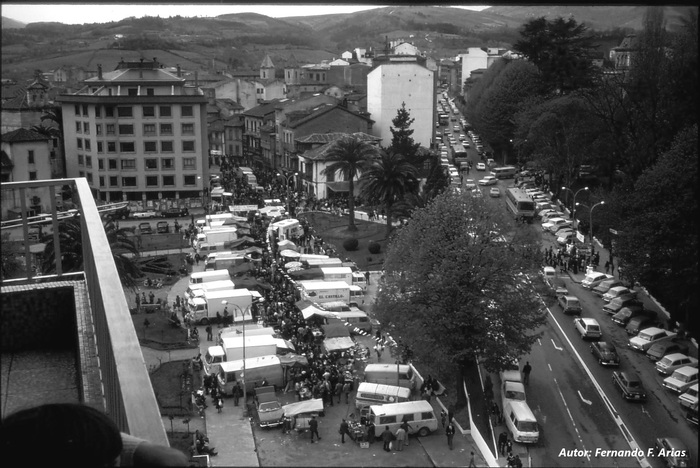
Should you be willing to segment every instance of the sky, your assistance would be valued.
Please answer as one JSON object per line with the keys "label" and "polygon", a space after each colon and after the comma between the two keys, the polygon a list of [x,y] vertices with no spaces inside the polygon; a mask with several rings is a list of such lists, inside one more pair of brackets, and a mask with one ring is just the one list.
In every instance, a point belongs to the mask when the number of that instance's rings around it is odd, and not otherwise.
{"label": "sky", "polygon": [[[119,4],[115,3],[103,4],[92,4],[88,3],[78,4],[22,4],[2,3],[2,16],[24,23],[41,22],[58,22],[66,24],[78,24],[103,23],[120,20],[130,17],[156,16],[165,17],[174,16],[193,17],[197,16],[210,17],[226,14],[249,12],[257,13],[276,18],[295,16],[306,16],[328,14],[348,13],[382,7],[378,5],[322,4],[250,4],[246,5],[234,4],[189,4],[185,3],[165,4]],[[488,6],[467,5],[458,7],[480,11]]]}

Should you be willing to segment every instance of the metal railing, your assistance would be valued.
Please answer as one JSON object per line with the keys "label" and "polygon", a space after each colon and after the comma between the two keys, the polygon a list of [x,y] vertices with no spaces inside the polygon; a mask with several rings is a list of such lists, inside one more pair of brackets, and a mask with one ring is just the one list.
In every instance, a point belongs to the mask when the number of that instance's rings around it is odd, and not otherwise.
{"label": "metal railing", "polygon": [[[24,254],[26,261],[26,277],[3,280],[2,285],[27,284],[53,278],[58,281],[67,276],[62,270],[59,222],[65,218],[65,212],[58,212],[55,199],[56,187],[71,186],[78,208],[72,215],[80,217],[83,273],[95,330],[95,338],[106,410],[122,431],[158,444],[169,445],[167,435],[147,370],[122,286],[100,215],[87,182],[84,178],[7,183],[0,184],[3,197],[10,196],[17,200],[21,213]],[[56,262],[56,274],[49,276],[35,275],[31,266],[32,258],[28,237],[29,227],[34,221],[27,216],[26,191],[47,186],[51,202],[50,225],[53,230],[53,239]],[[19,191],[19,197],[14,196],[13,191]],[[6,224],[1,230],[9,229]]]}

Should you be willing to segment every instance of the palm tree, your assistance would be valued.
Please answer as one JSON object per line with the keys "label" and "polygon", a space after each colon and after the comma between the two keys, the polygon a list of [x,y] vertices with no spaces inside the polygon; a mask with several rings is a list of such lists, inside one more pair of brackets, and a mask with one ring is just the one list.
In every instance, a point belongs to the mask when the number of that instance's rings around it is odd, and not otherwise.
{"label": "palm tree", "polygon": [[[128,236],[128,229],[118,228],[113,221],[107,220],[104,226],[108,241],[110,245],[120,279],[124,287],[135,290],[138,286],[134,278],[140,276],[140,270],[137,264],[127,254],[137,256],[139,252],[134,242]],[[79,217],[62,220],[58,225],[62,267],[64,273],[83,270],[82,231]],[[42,263],[42,270],[44,274],[56,273],[56,264],[53,234],[49,234],[44,237],[46,246]]]}
{"label": "palm tree", "polygon": [[363,196],[371,200],[375,200],[384,206],[387,219],[387,229],[386,236],[388,237],[392,228],[392,211],[396,203],[403,199],[406,194],[411,192],[412,187],[417,186],[417,169],[400,154],[396,153],[388,153],[383,151],[378,159],[373,160],[361,177]]}
{"label": "palm tree", "polygon": [[364,170],[370,160],[376,156],[377,152],[376,148],[361,140],[353,136],[347,136],[335,141],[326,153],[327,159],[331,163],[321,172],[327,176],[340,172],[343,178],[349,181],[349,197],[348,201],[349,215],[348,231],[356,231],[354,208],[354,186],[357,175]]}

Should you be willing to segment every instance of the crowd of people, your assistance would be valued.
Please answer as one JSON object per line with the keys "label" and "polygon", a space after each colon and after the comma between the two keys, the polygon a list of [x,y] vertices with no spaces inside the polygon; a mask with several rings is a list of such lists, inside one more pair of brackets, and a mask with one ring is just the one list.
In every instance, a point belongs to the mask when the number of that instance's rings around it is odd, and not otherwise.
{"label": "crowd of people", "polygon": [[[600,260],[600,254],[594,250],[588,251],[582,251],[572,244],[566,244],[565,246],[559,247],[555,252],[552,246],[544,250],[543,255],[545,264],[555,268],[559,267],[561,274],[571,270],[575,275],[580,271],[585,271],[587,267],[598,268]],[[608,271],[610,266],[608,263],[607,267]]]}

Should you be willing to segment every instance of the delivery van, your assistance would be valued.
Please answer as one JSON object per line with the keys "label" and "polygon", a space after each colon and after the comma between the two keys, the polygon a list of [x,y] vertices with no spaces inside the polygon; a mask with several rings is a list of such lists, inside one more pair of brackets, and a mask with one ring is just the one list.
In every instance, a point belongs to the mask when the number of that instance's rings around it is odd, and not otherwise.
{"label": "delivery van", "polygon": [[[284,382],[283,369],[279,357],[272,355],[260,356],[262,357],[247,358],[245,361],[245,372],[243,376],[245,381],[245,388],[246,392],[252,391],[255,386],[260,386],[264,378],[269,385],[273,385],[278,389],[284,387]],[[242,375],[244,369],[243,360],[234,360],[236,361],[221,362],[217,376],[217,384],[220,391],[226,396],[231,396],[233,387],[240,381],[243,388]]]}
{"label": "delivery van", "polygon": [[405,420],[408,424],[408,434],[416,434],[422,437],[427,436],[438,429],[438,422],[431,404],[424,400],[378,405],[370,405],[367,418],[373,422],[379,432],[383,431],[388,425],[390,432],[395,433]]}
{"label": "delivery van", "polygon": [[415,375],[410,365],[380,364],[369,364],[365,366],[364,377],[364,381],[367,382],[389,385],[397,385],[406,388],[413,390],[416,386],[415,379]]}
{"label": "delivery van", "polygon": [[[356,310],[354,311],[344,312],[340,312],[338,315],[339,318],[348,323],[351,334],[357,334],[356,329],[363,331],[371,335],[372,330],[372,326],[369,318],[366,313],[360,310]],[[394,370],[394,376],[396,373],[394,368]]]}
{"label": "delivery van", "polygon": [[354,285],[349,286],[349,304],[354,304],[359,305],[364,304],[365,296],[365,290],[360,286],[356,284],[352,284]]}
{"label": "delivery van", "polygon": [[229,279],[224,280],[214,281],[203,283],[199,283],[189,284],[187,289],[185,292],[185,302],[194,297],[202,297],[206,291],[218,291],[235,289],[235,285],[233,281]]}
{"label": "delivery van", "polygon": [[504,407],[503,414],[507,427],[511,433],[513,440],[520,443],[537,443],[539,439],[539,434],[538,425],[535,417],[528,405],[525,401],[507,400],[506,406]]}
{"label": "delivery van", "polygon": [[210,271],[194,272],[190,275],[190,279],[189,283],[192,284],[202,283],[225,280],[230,280],[231,278],[229,272],[225,269],[220,270],[214,270]]}
{"label": "delivery van", "polygon": [[352,272],[352,285],[358,286],[364,290],[366,289],[367,285],[366,278],[364,274],[360,272],[356,271]]}
{"label": "delivery van", "polygon": [[355,398],[355,407],[360,410],[368,406],[404,402],[410,400],[410,390],[406,388],[391,385],[387,385],[365,382],[361,382],[358,387]]}

